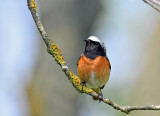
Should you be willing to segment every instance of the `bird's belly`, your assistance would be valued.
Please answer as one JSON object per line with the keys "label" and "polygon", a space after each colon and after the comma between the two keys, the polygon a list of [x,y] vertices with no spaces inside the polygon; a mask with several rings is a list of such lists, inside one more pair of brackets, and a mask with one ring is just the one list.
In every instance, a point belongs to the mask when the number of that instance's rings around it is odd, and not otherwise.
{"label": "bird's belly", "polygon": [[95,73],[92,71],[91,71],[89,80],[87,81],[87,85],[91,88],[96,88],[103,87],[107,82],[109,78],[109,75],[107,79],[107,74],[106,77],[101,78],[97,79]]}

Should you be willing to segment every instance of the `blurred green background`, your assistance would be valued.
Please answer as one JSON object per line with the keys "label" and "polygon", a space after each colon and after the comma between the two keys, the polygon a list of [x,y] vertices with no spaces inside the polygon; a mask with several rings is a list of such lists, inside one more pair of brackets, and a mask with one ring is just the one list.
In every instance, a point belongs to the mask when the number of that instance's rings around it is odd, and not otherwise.
{"label": "blurred green background", "polygon": [[[65,61],[73,73],[77,75],[77,61],[81,53],[83,52],[85,44],[83,40],[88,38],[91,35],[95,35],[102,39],[105,43],[107,48],[107,54],[110,60],[112,68],[109,81],[103,90],[104,96],[121,105],[156,105],[160,104],[160,77],[160,14],[141,0],[40,0],[36,1],[41,20],[48,34],[54,43],[58,45],[65,57]],[[0,16],[0,61],[0,116],[126,116],[126,114],[122,113],[103,103],[96,102],[91,99],[91,97],[77,92],[51,56],[47,53],[45,44],[41,38],[29,11],[25,0],[19,0],[15,1],[11,0],[2,1],[0,9],[1,18]],[[160,116],[160,111],[135,111],[128,115],[133,116]]]}

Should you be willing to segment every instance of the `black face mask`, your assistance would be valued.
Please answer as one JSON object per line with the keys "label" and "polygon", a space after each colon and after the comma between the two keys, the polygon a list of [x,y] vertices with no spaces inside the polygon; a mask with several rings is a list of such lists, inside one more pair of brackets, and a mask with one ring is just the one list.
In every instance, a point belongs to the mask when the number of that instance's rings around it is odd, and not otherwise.
{"label": "black face mask", "polygon": [[86,44],[84,54],[87,58],[94,59],[98,56],[106,56],[106,52],[104,48],[100,45],[100,43],[95,41],[89,40],[85,40]]}

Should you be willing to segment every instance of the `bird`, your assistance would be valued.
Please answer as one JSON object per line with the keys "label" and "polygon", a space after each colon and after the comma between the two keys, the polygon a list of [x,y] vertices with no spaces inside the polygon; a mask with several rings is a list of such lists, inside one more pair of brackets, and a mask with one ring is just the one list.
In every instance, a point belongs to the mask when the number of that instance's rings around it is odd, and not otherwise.
{"label": "bird", "polygon": [[[103,89],[108,81],[109,79],[111,69],[111,65],[109,60],[106,54],[106,47],[103,41],[97,37],[95,36],[90,36],[88,39],[84,40],[86,44],[85,43],[85,48],[84,52],[81,55],[77,63],[77,72],[81,81],[82,89],[83,92],[83,86],[86,85],[87,85],[92,89],[98,94],[98,97],[93,97],[92,96],[93,100],[97,100],[101,101],[103,99],[103,95],[101,89]],[[99,98],[100,96],[100,100]]]}

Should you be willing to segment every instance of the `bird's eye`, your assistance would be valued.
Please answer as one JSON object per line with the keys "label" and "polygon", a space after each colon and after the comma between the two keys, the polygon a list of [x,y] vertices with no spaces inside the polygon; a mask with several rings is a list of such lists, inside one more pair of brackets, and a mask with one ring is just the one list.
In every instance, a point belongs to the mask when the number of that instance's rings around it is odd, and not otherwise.
{"label": "bird's eye", "polygon": [[99,43],[97,42],[95,42],[95,45],[99,45]]}

